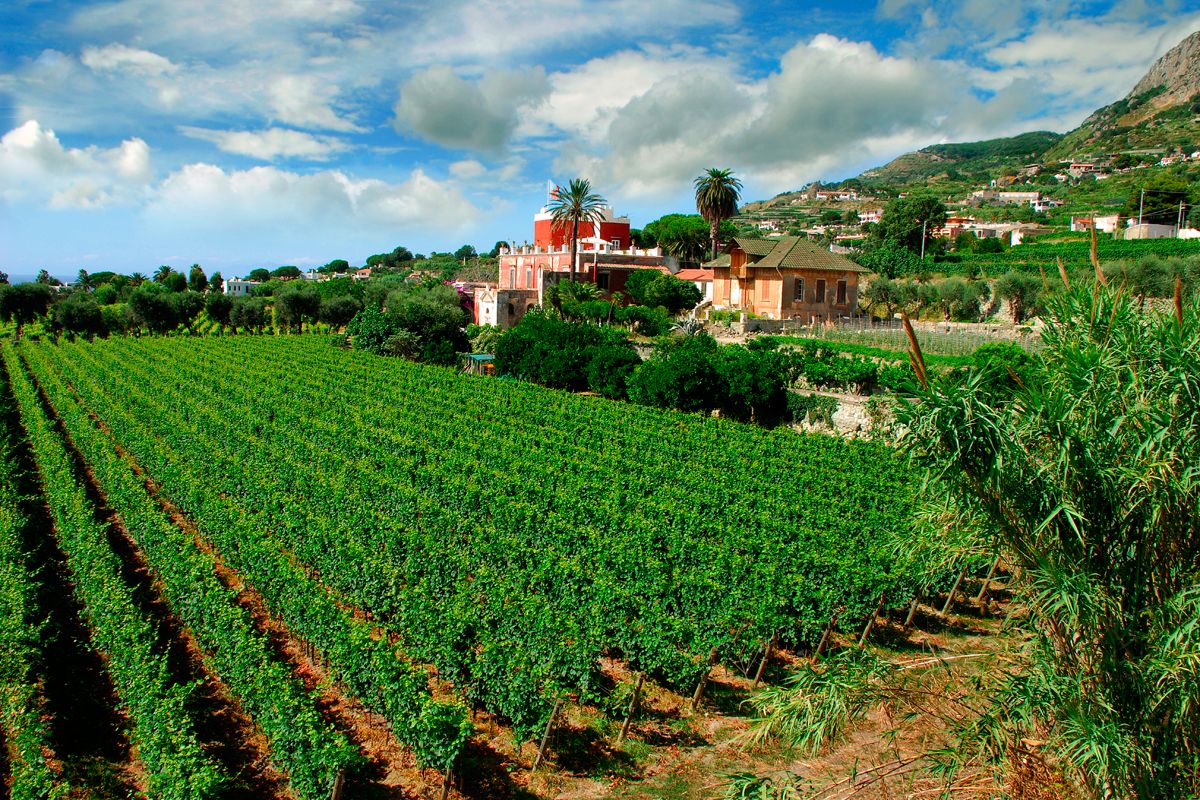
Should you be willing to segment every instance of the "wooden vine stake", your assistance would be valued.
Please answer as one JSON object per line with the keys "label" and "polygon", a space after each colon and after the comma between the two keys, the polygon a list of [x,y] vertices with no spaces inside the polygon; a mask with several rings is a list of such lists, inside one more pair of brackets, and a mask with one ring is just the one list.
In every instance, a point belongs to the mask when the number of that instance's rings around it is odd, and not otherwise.
{"label": "wooden vine stake", "polygon": [[711,670],[715,664],[718,656],[718,649],[715,645],[710,652],[709,656],[706,663],[706,668],[698,683],[691,702],[691,708],[694,712],[697,710],[707,684],[710,678]]}
{"label": "wooden vine stake", "polygon": [[824,651],[831,637],[834,628],[837,622],[840,612],[840,610],[833,614],[824,632],[812,659],[815,664]]}
{"label": "wooden vine stake", "polygon": [[556,700],[551,714],[547,722],[535,760],[532,767],[533,772],[538,769],[543,759],[548,743],[549,736],[556,717],[561,707],[563,701],[561,696]]}
{"label": "wooden vine stake", "polygon": [[634,715],[637,711],[641,693],[645,679],[645,672],[639,672],[638,679],[635,686],[632,698],[628,707],[626,717],[617,738],[617,744],[619,745],[628,733]]}
{"label": "wooden vine stake", "polygon": [[976,602],[982,602],[983,598],[987,591],[990,583],[1000,563],[1000,557],[999,554],[993,562],[976,598]]}
{"label": "wooden vine stake", "polygon": [[453,772],[451,769],[447,769],[445,773],[440,800],[447,800],[449,799],[453,781]]}
{"label": "wooden vine stake", "polygon": [[865,643],[879,615],[883,609],[885,595],[881,594],[877,605],[867,622],[858,641],[858,646],[862,647]]}
{"label": "wooden vine stake", "polygon": [[764,648],[764,652],[755,675],[752,687],[754,689],[758,688],[767,663],[772,653],[773,646],[774,646],[778,637],[777,631],[767,641]]}
{"label": "wooden vine stake", "polygon": [[919,599],[920,595],[918,593],[913,599],[910,605],[903,627],[906,631],[912,624],[919,604]]}
{"label": "wooden vine stake", "polygon": [[959,588],[961,583],[965,576],[966,568],[965,566],[961,569],[941,611],[941,616],[946,616],[953,601],[953,599]]}
{"label": "wooden vine stake", "polygon": [[345,779],[345,770],[339,770],[336,774],[331,794],[331,800],[342,800],[343,796]]}

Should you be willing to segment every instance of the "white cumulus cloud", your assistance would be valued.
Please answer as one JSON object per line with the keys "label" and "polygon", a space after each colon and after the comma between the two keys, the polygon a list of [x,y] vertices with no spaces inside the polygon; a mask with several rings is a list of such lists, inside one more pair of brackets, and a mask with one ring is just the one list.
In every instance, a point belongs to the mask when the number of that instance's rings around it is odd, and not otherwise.
{"label": "white cumulus cloud", "polygon": [[223,152],[246,156],[265,161],[275,161],[281,159],[291,159],[313,161],[327,161],[337,154],[348,149],[348,144],[334,137],[313,135],[300,131],[275,127],[256,131],[217,130],[190,126],[181,126],[180,131],[188,136],[213,143]]}
{"label": "white cumulus cloud", "polygon": [[173,73],[179,68],[165,57],[153,52],[120,44],[111,44],[104,47],[85,47],[81,54],[81,62],[86,66],[97,71],[117,71],[124,70],[145,75],[159,75]]}
{"label": "white cumulus cloud", "polygon": [[83,148],[65,148],[53,130],[42,127],[36,120],[30,120],[0,137],[0,197],[6,202],[45,202],[53,208],[96,208],[133,201],[152,180],[149,146],[137,137],[126,140],[116,147],[107,149],[94,146]]}
{"label": "white cumulus cloud", "polygon": [[269,226],[274,230],[309,231],[315,227],[338,228],[393,229],[417,225],[440,231],[456,231],[478,219],[479,211],[452,183],[438,182],[417,168],[400,184],[374,179],[356,179],[334,169],[305,175],[269,166],[229,171],[208,163],[196,163],[183,166],[163,179],[146,211],[149,218],[174,230],[244,231]]}

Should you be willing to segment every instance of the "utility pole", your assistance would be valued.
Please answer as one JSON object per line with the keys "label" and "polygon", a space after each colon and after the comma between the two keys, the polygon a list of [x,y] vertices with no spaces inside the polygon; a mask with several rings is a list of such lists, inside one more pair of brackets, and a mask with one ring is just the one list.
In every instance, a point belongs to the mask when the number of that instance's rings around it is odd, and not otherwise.
{"label": "utility pole", "polygon": [[1139,213],[1138,222],[1139,226],[1143,224],[1144,201],[1145,191],[1144,189],[1141,191],[1139,207]]}
{"label": "utility pole", "polygon": [[921,257],[922,265],[924,265],[926,245],[926,234],[927,220],[923,220],[922,225]]}

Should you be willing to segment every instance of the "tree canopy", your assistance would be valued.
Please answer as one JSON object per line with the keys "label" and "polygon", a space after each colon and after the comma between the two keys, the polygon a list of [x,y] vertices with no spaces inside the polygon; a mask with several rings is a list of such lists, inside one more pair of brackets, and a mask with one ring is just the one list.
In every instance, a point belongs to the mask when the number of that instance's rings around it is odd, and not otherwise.
{"label": "tree canopy", "polygon": [[947,210],[945,204],[933,194],[915,193],[891,201],[886,205],[880,221],[873,230],[878,238],[902,245],[917,254],[922,251],[922,237],[923,229],[926,242],[932,236],[933,230],[945,224],[947,217]]}

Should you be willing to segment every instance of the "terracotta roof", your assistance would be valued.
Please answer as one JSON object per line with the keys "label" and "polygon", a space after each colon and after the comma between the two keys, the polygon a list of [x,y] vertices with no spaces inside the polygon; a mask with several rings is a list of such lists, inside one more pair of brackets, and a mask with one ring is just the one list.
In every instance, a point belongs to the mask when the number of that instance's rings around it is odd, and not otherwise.
{"label": "terracotta roof", "polygon": [[[801,237],[788,236],[777,239],[764,240],[736,239],[737,244],[750,256],[763,255],[760,259],[751,261],[748,266],[758,268],[780,268],[821,270],[864,273],[869,271],[843,256],[834,253]],[[772,247],[764,254],[760,254],[764,244]],[[755,250],[748,248],[745,244],[751,244]]]}
{"label": "terracotta roof", "polygon": [[690,269],[682,269],[674,276],[680,279],[691,282],[702,281],[713,281],[713,271],[710,269],[692,268]]}

